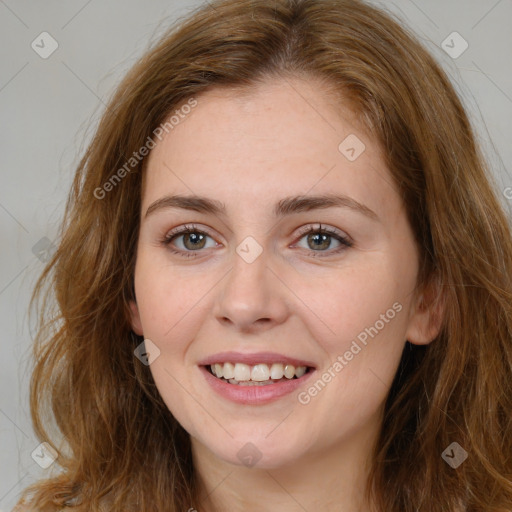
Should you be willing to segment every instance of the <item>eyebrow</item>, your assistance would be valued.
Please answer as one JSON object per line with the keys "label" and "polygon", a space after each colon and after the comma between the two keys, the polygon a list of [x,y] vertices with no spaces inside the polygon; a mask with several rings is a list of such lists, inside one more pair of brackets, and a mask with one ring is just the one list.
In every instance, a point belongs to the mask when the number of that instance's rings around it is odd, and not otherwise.
{"label": "eyebrow", "polygon": [[[364,215],[369,218],[375,221],[381,221],[376,213],[365,205],[345,195],[323,194],[325,195],[311,195],[293,196],[285,198],[276,203],[273,211],[274,217],[281,217],[302,212],[320,209],[325,209],[335,207],[347,208]],[[176,208],[221,216],[225,216],[226,212],[226,207],[222,202],[201,196],[195,195],[175,195],[171,196],[165,196],[152,203],[148,208],[145,214],[145,218],[157,211],[164,209]]]}

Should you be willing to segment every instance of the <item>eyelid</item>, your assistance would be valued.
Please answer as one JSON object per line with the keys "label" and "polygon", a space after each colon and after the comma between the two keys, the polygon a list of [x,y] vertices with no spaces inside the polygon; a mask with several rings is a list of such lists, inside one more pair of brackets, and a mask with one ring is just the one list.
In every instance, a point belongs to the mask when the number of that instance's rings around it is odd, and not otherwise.
{"label": "eyelid", "polygon": [[[335,238],[342,246],[334,250],[320,251],[315,251],[308,249],[303,249],[308,253],[313,256],[325,257],[334,256],[353,246],[354,243],[349,235],[337,228],[329,226],[324,226],[320,223],[311,223],[298,228],[298,232],[295,236],[295,243],[290,247],[295,247],[297,243],[309,233],[321,233]],[[199,254],[205,250],[190,251],[186,251],[179,249],[173,249],[170,242],[175,238],[191,232],[199,233],[207,236],[211,238],[215,241],[216,236],[211,233],[209,228],[204,228],[196,224],[192,223],[179,226],[167,232],[161,241],[162,244],[174,253],[186,257],[196,257],[201,255]],[[219,242],[215,242],[218,246]]]}
{"label": "eyelid", "polygon": [[[166,249],[182,258],[196,258],[201,256],[202,251],[185,251],[181,249],[174,249],[171,242],[174,238],[178,238],[188,233],[193,232],[203,234],[214,240],[215,238],[210,232],[209,228],[203,228],[193,223],[179,226],[168,231],[159,241]],[[219,245],[216,241],[217,246]]]}
{"label": "eyelid", "polygon": [[[345,232],[333,227],[323,225],[320,223],[310,223],[297,229],[297,235],[304,235],[314,230],[323,231],[331,234],[335,234],[346,239],[351,240],[351,237]],[[166,238],[180,233],[194,230],[208,235],[209,236],[214,236],[211,232],[209,228],[203,227],[193,223],[182,225],[172,229],[165,234]]]}
{"label": "eyelid", "polygon": [[320,223],[311,223],[298,229],[300,235],[302,236],[309,233],[313,231],[319,231],[324,232],[328,234],[336,235],[348,241],[352,242],[351,237],[345,232],[333,227],[324,225]]}
{"label": "eyelid", "polygon": [[209,236],[213,238],[218,236],[212,232],[209,228],[203,227],[197,224],[193,223],[188,224],[181,225],[166,232],[164,239],[170,239],[174,236],[182,234],[185,234],[190,231],[201,233]]}
{"label": "eyelid", "polygon": [[299,228],[300,233],[291,247],[295,247],[297,243],[309,233],[319,233],[324,234],[338,241],[340,245],[337,249],[333,249],[324,251],[314,251],[310,249],[303,249],[309,254],[314,257],[326,258],[338,256],[345,251],[353,247],[354,246],[354,242],[351,237],[344,232],[336,228],[329,226],[324,226],[320,223],[317,225],[314,223]]}

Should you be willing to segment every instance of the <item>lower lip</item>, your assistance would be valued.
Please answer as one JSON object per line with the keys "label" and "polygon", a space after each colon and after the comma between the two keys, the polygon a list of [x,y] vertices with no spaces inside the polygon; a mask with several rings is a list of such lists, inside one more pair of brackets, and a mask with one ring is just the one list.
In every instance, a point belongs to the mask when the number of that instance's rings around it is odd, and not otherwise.
{"label": "lower lip", "polygon": [[231,384],[212,375],[205,366],[199,366],[207,382],[218,394],[227,399],[240,404],[249,405],[261,405],[272,402],[282,397],[291,393],[304,384],[315,371],[311,369],[301,377],[269,385],[263,386],[254,385],[250,386],[246,386]]}

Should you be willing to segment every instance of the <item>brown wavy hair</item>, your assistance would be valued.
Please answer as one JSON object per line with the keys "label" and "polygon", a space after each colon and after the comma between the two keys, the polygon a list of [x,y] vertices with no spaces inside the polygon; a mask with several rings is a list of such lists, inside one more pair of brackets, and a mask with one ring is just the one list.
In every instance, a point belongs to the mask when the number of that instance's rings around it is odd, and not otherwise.
{"label": "brown wavy hair", "polygon": [[[420,250],[420,270],[416,287],[425,293],[425,308],[445,303],[440,334],[427,347],[406,343],[400,365],[387,399],[384,418],[366,490],[382,512],[512,511],[512,232],[495,184],[461,102],[442,68],[398,18],[358,0],[223,0],[199,7],[169,30],[135,65],[117,88],[77,169],[63,219],[57,249],[36,284],[30,304],[38,303],[38,329],[34,345],[34,366],[30,386],[30,407],[35,434],[57,451],[59,472],[26,488],[20,501],[41,512],[73,505],[79,510],[183,512],[198,502],[198,489],[191,457],[189,437],[162,401],[149,370],[133,354],[141,340],[131,332],[129,301],[134,299],[134,272],[145,159],[141,160],[100,200],[97,192],[145,142],[179,105],[209,89],[227,86],[244,93],[271,79],[301,78],[320,81],[331,98],[349,105],[382,148],[387,167],[397,185]],[[456,440],[469,454],[456,470],[441,458],[443,450]]]}

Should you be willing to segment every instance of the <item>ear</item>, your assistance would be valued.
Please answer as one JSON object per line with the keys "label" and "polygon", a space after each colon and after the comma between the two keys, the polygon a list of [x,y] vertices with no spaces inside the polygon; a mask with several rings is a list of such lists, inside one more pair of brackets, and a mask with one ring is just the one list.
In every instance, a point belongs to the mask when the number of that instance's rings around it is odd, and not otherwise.
{"label": "ear", "polygon": [[139,311],[136,301],[130,300],[129,302],[131,323],[132,329],[137,335],[142,336],[143,332]]}
{"label": "ear", "polygon": [[413,304],[406,334],[406,340],[413,344],[420,345],[426,345],[432,342],[438,335],[441,329],[444,317],[446,300],[443,288],[438,278],[434,277],[424,288],[422,292],[417,295]]}

